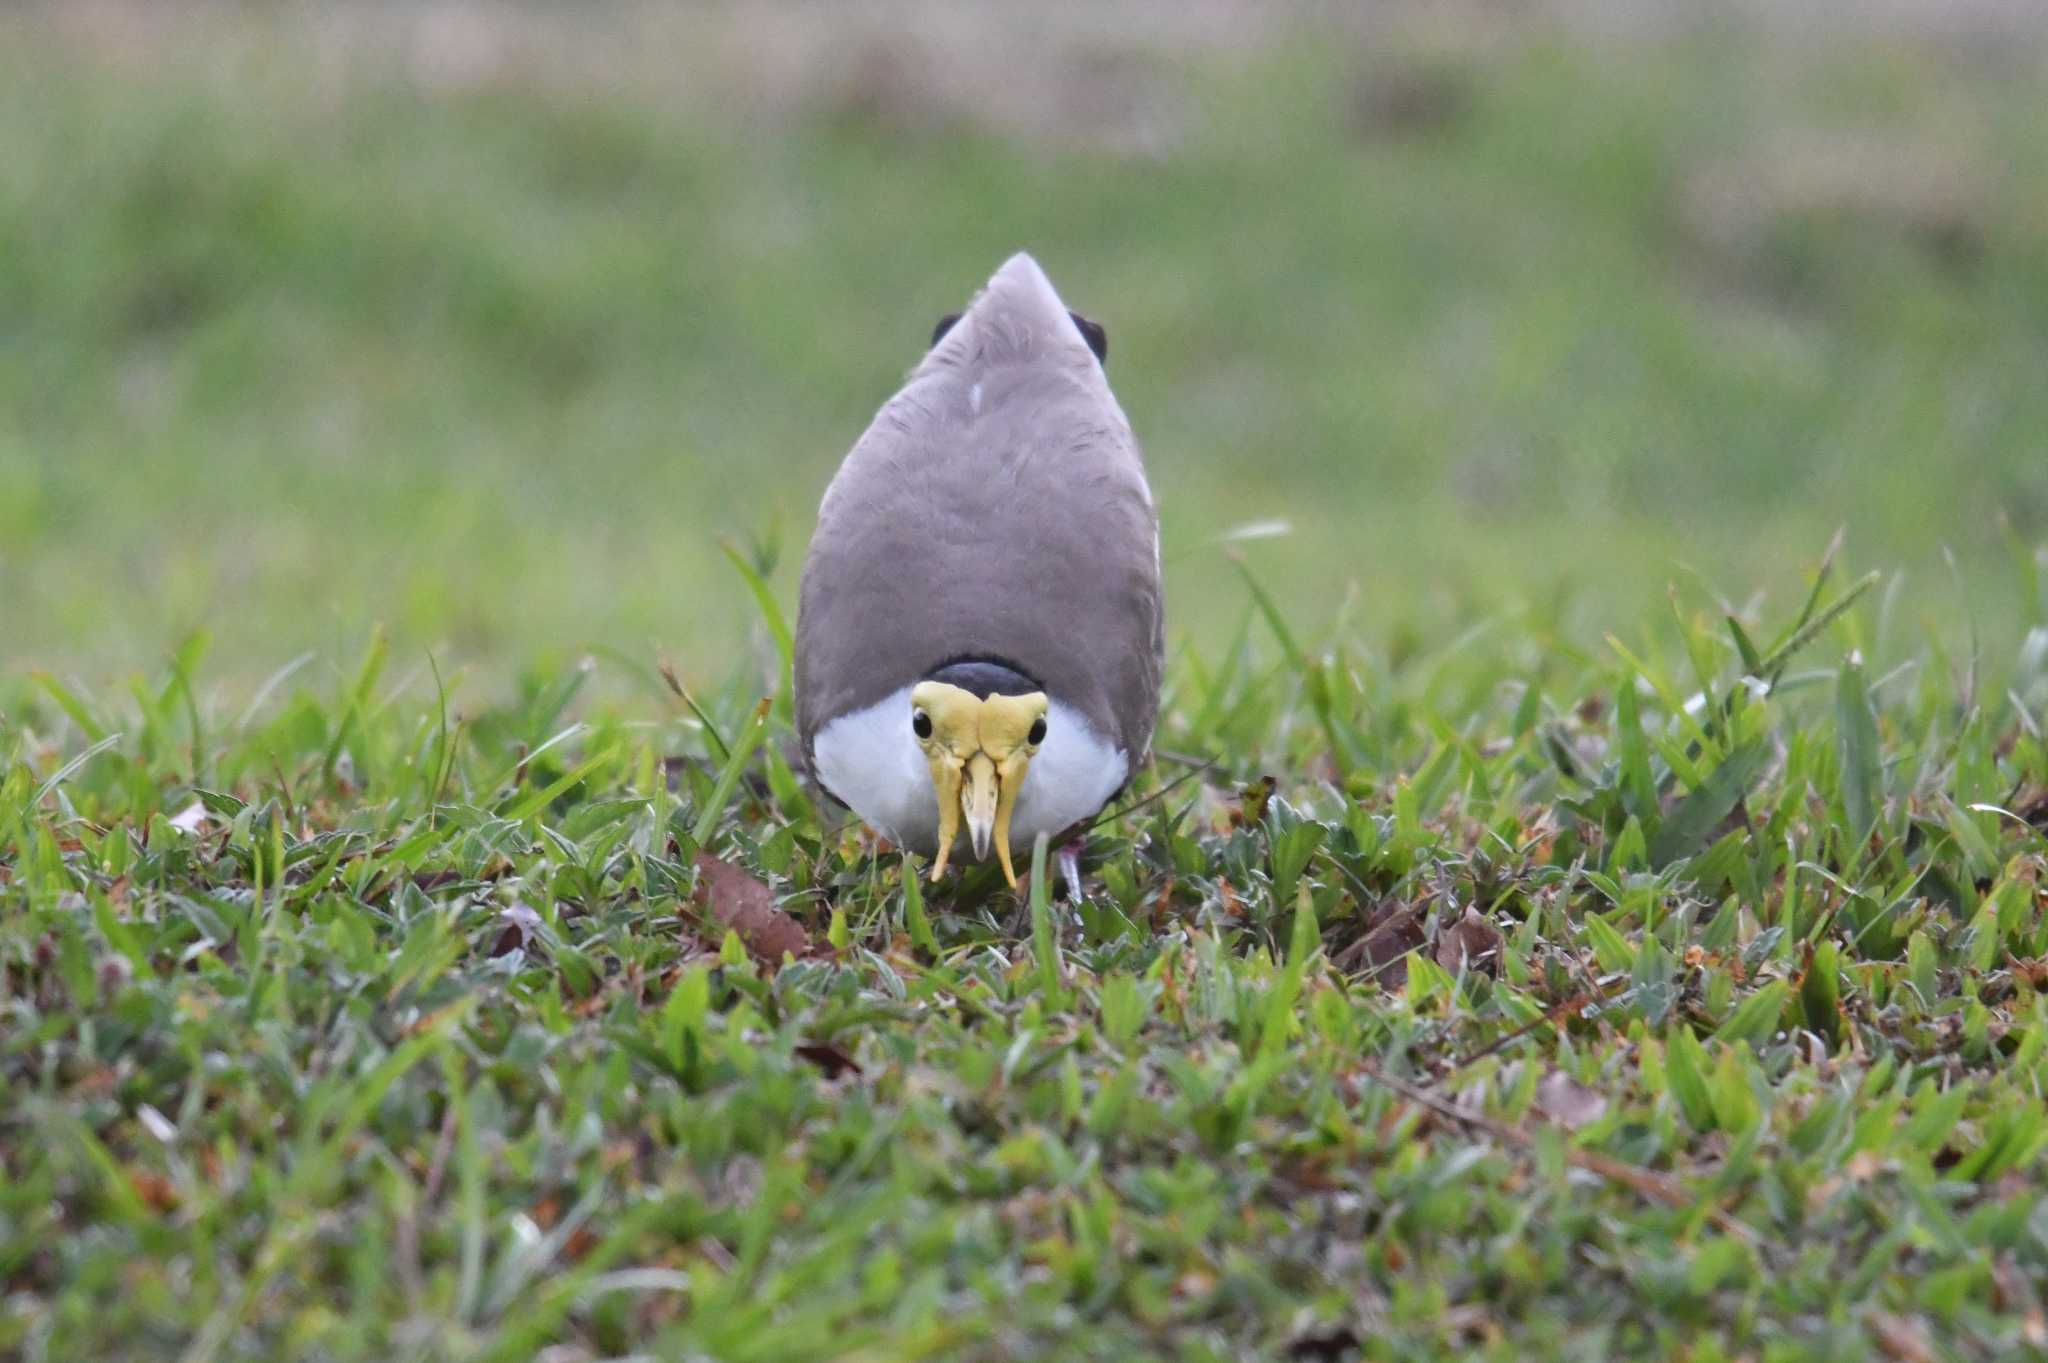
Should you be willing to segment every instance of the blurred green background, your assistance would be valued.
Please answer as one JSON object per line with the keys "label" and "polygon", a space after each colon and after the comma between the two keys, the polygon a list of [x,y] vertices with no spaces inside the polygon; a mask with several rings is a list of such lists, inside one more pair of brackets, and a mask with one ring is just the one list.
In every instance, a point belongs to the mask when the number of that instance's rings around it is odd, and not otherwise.
{"label": "blurred green background", "polygon": [[1237,546],[1306,627],[1347,617],[1375,640],[1514,609],[1593,639],[1695,569],[1733,599],[1789,600],[1837,526],[1856,566],[1898,569],[1919,618],[1997,617],[2048,527],[2048,23],[2019,5],[1747,6],[1384,6],[1362,17],[1220,5],[744,7],[92,4],[0,10],[0,669],[48,666],[92,676],[153,666],[192,629],[212,634],[214,669],[258,677],[305,648],[348,660],[380,621],[399,648],[492,672],[599,648],[728,676],[754,612],[718,541],[767,558],[788,601],[824,480],[929,334],[1012,249],[1034,251],[1073,304],[1109,327],[1112,379],[1145,445],[1162,508],[1175,630],[1200,644],[1225,638],[1246,600],[1221,539],[1246,523],[1285,521],[1292,533]]}

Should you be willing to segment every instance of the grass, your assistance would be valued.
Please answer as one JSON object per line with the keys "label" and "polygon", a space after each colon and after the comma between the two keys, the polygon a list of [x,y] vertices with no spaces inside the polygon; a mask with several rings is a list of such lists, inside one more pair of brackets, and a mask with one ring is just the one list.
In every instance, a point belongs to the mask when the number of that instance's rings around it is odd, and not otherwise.
{"label": "grass", "polygon": [[[779,757],[780,725],[746,676],[682,702],[653,679],[632,704],[587,703],[585,670],[536,678],[510,703],[469,710],[432,675],[392,679],[383,646],[327,681],[305,667],[232,704],[204,686],[198,646],[120,695],[21,678],[0,700],[0,1351],[17,1358],[1149,1358],[1996,1359],[2048,1357],[2048,744],[2048,631],[1967,657],[1894,636],[1887,593],[1822,570],[1803,608],[1767,619],[1682,591],[1676,616],[1583,652],[1507,619],[1389,660],[1301,632],[1265,595],[1251,595],[1234,644],[1176,658],[1158,768],[1093,836],[1086,902],[1048,900],[1042,846],[1021,902],[984,869],[919,892],[912,866],[817,807]],[[757,959],[761,913],[759,878],[800,933],[801,954]]]}

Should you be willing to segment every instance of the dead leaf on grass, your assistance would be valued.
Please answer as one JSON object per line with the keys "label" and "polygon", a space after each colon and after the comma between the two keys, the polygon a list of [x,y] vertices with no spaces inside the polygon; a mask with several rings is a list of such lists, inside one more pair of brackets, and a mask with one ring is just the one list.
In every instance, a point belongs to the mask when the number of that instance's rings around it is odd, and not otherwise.
{"label": "dead leaf on grass", "polygon": [[1993,1258],[1992,1269],[1993,1304],[2001,1313],[2020,1314],[2034,1307],[2034,1295],[2028,1284],[2027,1277],[2012,1251],[2006,1249]]}
{"label": "dead leaf on grass", "polygon": [[140,1200],[157,1212],[167,1212],[175,1210],[179,1205],[180,1197],[174,1184],[164,1175],[152,1170],[131,1167],[128,1171],[128,1177],[131,1187]]}
{"label": "dead leaf on grass", "polygon": [[1872,1333],[1879,1348],[1885,1356],[1901,1363],[1935,1363],[1936,1356],[1925,1325],[1917,1319],[1879,1311],[1871,1313],[1869,1320]]}
{"label": "dead leaf on grass", "polygon": [[845,1050],[831,1043],[804,1042],[794,1046],[794,1053],[819,1067],[829,1081],[849,1072],[857,1075],[862,1073],[861,1066]]}
{"label": "dead leaf on grass", "polygon": [[1409,953],[1424,944],[1426,936],[1416,907],[1391,899],[1382,903],[1374,912],[1364,936],[1338,955],[1337,964],[1346,970],[1363,964],[1368,978],[1391,991],[1405,989],[1407,977],[1406,959]]}
{"label": "dead leaf on grass", "polygon": [[1459,919],[1440,930],[1435,956],[1437,963],[1455,975],[1461,968],[1497,974],[1503,938],[1498,928],[1474,907],[1468,905]]}
{"label": "dead leaf on grass", "polygon": [[771,889],[759,879],[711,854],[699,852],[695,862],[698,873],[697,903],[717,922],[735,932],[751,955],[770,971],[778,968],[785,954],[800,958],[810,953],[813,945],[804,927],[777,905]]}

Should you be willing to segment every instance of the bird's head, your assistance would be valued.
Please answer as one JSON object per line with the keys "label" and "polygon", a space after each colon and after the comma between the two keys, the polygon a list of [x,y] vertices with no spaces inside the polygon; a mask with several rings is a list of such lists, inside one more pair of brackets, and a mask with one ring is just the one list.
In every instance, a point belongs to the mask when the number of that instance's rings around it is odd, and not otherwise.
{"label": "bird's head", "polygon": [[1008,884],[1017,885],[1010,854],[1009,829],[1018,793],[1030,763],[1046,738],[1048,699],[1044,691],[976,696],[973,691],[940,680],[925,680],[911,690],[911,726],[928,764],[939,810],[938,853],[930,874],[936,880],[945,868],[963,817],[977,859],[985,858],[992,841]]}

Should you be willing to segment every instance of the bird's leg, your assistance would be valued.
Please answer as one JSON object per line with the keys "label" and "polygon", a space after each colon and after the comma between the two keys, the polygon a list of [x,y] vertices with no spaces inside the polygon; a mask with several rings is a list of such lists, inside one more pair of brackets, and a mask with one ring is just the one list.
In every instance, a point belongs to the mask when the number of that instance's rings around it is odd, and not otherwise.
{"label": "bird's leg", "polygon": [[1078,904],[1084,899],[1084,893],[1080,867],[1080,858],[1084,845],[1083,840],[1077,838],[1059,847],[1054,855],[1058,870],[1058,879],[1067,887],[1069,901]]}

